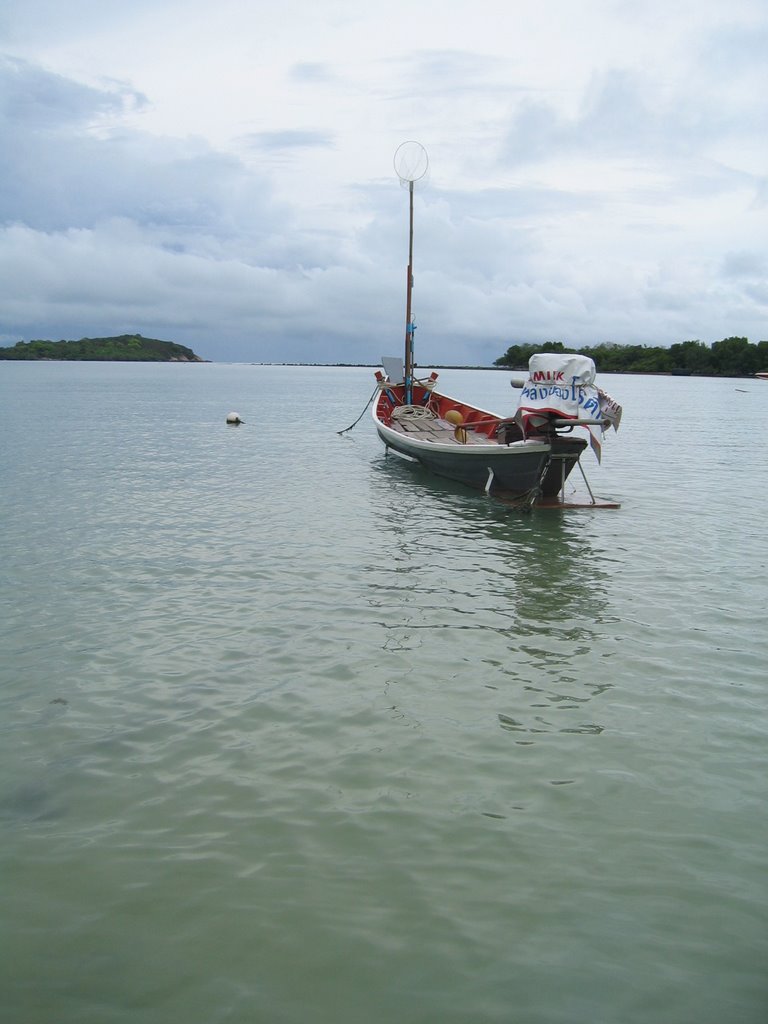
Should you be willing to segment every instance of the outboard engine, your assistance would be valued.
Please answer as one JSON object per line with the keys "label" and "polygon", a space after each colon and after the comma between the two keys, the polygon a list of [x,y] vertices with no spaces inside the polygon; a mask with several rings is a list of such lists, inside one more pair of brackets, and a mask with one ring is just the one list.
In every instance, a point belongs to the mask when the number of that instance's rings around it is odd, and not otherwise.
{"label": "outboard engine", "polygon": [[529,359],[529,375],[522,388],[515,420],[525,436],[540,435],[551,437],[572,433],[574,427],[585,427],[589,432],[589,441],[599,461],[603,431],[608,425],[618,429],[621,417],[621,407],[595,385],[596,370],[594,362],[590,357],[567,353],[536,353]]}

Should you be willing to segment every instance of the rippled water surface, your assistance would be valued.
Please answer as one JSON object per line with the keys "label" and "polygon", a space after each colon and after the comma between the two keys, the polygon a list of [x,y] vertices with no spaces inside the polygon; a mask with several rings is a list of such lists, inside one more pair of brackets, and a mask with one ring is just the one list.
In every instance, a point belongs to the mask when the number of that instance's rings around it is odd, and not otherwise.
{"label": "rippled water surface", "polygon": [[[0,363],[0,800],[4,1010],[13,1024],[359,1024],[649,1024],[762,1024],[768,1016],[766,539],[768,382],[636,377],[600,379],[626,409],[622,429],[606,441],[602,468],[587,466],[594,491],[623,502],[621,510],[518,513],[384,455],[367,415],[349,435],[336,434],[358,416],[373,386],[370,370],[250,366]],[[507,373],[444,371],[443,386],[500,413],[512,408]],[[231,409],[247,421],[237,429],[223,423]]]}

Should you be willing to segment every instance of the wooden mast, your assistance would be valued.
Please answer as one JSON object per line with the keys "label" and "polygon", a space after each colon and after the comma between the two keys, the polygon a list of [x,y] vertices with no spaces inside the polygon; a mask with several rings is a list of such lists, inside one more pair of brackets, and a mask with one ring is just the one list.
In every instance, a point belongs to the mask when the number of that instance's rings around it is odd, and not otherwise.
{"label": "wooden mast", "polygon": [[407,405],[412,404],[413,378],[414,334],[415,327],[412,321],[413,256],[414,202],[414,180],[409,180],[409,248],[407,276],[406,326],[405,339],[404,379],[405,387],[405,401]]}
{"label": "wooden mast", "polygon": [[428,169],[429,163],[426,151],[420,143],[411,140],[401,144],[395,152],[394,166],[402,185],[408,184],[409,198],[409,250],[408,257],[404,374],[405,403],[410,406],[413,401],[414,361],[414,335],[415,329],[412,312],[413,266],[414,204],[414,182],[424,177]]}

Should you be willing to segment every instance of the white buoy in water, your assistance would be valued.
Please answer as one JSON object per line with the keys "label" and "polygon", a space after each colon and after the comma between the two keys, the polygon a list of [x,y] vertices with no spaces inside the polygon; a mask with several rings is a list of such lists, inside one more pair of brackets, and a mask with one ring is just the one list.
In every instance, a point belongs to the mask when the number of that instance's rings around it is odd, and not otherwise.
{"label": "white buoy in water", "polygon": [[229,412],[226,418],[226,423],[232,425],[239,425],[244,422],[241,418],[238,413],[234,412]]}

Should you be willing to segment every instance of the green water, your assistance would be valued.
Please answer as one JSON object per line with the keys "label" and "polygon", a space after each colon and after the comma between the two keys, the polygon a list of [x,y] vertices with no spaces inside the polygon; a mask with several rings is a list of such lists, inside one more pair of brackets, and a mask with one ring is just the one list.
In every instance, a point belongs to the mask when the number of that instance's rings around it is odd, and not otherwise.
{"label": "green water", "polygon": [[[768,386],[765,382],[628,377],[600,381],[626,408],[621,432],[606,441],[602,467],[587,466],[594,490],[623,502],[621,511],[520,514],[386,457],[367,418],[344,438],[335,433],[358,416],[374,384],[365,369],[7,363],[0,366],[0,783],[3,1019],[20,1024],[251,1024],[491,1024],[736,1024],[762,1024],[768,1014],[766,608],[768,601],[765,531]],[[445,388],[503,413],[513,400],[505,373],[445,371]],[[224,426],[230,409],[247,420],[242,428]]]}

